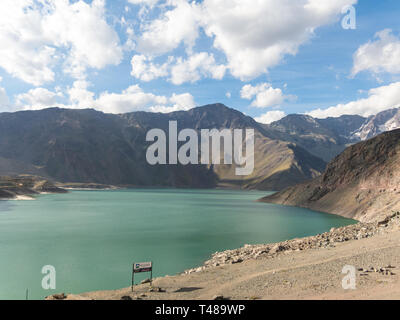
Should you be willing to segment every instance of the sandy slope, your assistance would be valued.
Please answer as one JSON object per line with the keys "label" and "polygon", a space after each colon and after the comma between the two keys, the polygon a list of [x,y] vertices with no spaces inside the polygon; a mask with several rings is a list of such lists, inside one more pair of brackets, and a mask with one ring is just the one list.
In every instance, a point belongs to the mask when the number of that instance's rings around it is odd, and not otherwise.
{"label": "sandy slope", "polygon": [[[389,230],[369,238],[338,243],[334,247],[330,247],[297,251],[284,252],[272,257],[261,257],[247,260],[241,263],[208,268],[200,272],[155,279],[152,286],[160,288],[166,292],[149,292],[149,284],[135,286],[133,294],[129,288],[119,290],[92,292],[79,295],[68,295],[68,299],[121,299],[124,295],[135,299],[212,299],[218,295],[233,299],[400,299],[400,227],[398,223]],[[342,285],[342,280],[345,275],[341,273],[344,265],[354,265],[357,269],[362,268],[366,269],[393,266],[390,270],[394,275],[384,275],[378,272],[371,272],[357,271],[357,290],[343,290]]]}

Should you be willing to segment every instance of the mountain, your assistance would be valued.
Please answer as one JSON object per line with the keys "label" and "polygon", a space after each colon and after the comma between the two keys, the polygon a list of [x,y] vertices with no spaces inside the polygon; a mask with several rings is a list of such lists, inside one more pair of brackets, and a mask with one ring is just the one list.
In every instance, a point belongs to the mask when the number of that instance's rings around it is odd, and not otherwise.
{"label": "mountain", "polygon": [[384,132],[389,131],[400,128],[400,108],[396,108],[394,109],[386,110],[377,114],[377,115],[369,117],[361,127],[352,134],[355,139],[364,140],[369,139],[379,134]]}
{"label": "mountain", "polygon": [[310,182],[290,187],[280,192],[262,199],[262,201],[279,204],[304,207],[314,210],[337,214],[365,222],[374,221],[390,213],[400,210],[400,129],[387,132],[371,139],[351,146],[329,163],[324,173]]}
{"label": "mountain", "polygon": [[352,133],[358,129],[367,119],[356,115],[347,115],[336,118],[317,119],[307,115],[302,115],[292,114],[280,120],[267,125],[263,125],[264,128],[274,132],[277,137],[282,140],[291,142],[302,147],[312,154],[328,162],[334,157],[340,153],[350,144],[359,141],[357,137],[353,137]]}
{"label": "mountain", "polygon": [[[291,142],[281,141],[274,130],[262,126],[253,119],[223,105],[216,104],[168,114],[137,112],[119,115],[107,114],[90,109],[77,110],[53,108],[36,111],[25,111],[0,114],[0,174],[34,174],[65,183],[92,183],[124,186],[162,186],[208,188],[222,186],[271,190],[280,190],[292,184],[308,180],[320,174],[327,165],[324,161]],[[251,176],[244,177],[235,175],[235,165],[217,165],[213,166],[201,165],[149,165],[146,160],[146,151],[151,143],[146,142],[146,134],[150,129],[158,128],[168,132],[168,125],[171,120],[178,121],[178,131],[184,128],[201,129],[236,129],[253,128],[255,132],[255,169]]]}

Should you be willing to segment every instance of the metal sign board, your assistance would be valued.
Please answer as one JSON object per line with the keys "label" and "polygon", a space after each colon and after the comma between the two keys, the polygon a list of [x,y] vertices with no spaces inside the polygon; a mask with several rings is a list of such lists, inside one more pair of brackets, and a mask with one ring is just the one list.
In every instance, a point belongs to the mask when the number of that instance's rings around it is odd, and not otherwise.
{"label": "metal sign board", "polygon": [[152,276],[153,266],[152,262],[143,262],[139,263],[135,263],[133,264],[132,273],[132,291],[133,293],[134,281],[134,277],[135,273],[140,273],[149,272],[151,273],[150,278],[150,287],[152,284]]}
{"label": "metal sign board", "polygon": [[152,262],[144,262],[140,263],[134,263],[133,268],[133,270],[135,273],[148,272],[152,271]]}

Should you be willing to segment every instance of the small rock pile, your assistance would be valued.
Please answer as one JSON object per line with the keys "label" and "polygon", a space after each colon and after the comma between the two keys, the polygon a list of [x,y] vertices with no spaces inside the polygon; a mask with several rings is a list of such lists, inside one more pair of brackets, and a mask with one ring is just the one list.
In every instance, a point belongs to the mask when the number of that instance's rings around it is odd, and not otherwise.
{"label": "small rock pile", "polygon": [[396,268],[396,267],[389,265],[390,266],[382,267],[372,267],[372,266],[368,268],[360,268],[357,270],[361,272],[361,275],[368,275],[368,273],[378,273],[382,275],[389,276],[394,276],[395,274],[392,270]]}
{"label": "small rock pile", "polygon": [[274,244],[254,245],[247,245],[238,249],[214,253],[210,260],[206,261],[203,266],[185,271],[184,274],[189,274],[199,272],[209,268],[230,264],[235,264],[252,259],[274,257],[280,254],[311,249],[335,247],[335,244],[353,240],[358,240],[371,237],[375,235],[389,232],[394,229],[399,230],[400,226],[400,212],[396,212],[381,221],[373,223],[361,223],[339,228],[332,228],[329,232],[305,238],[290,240]]}

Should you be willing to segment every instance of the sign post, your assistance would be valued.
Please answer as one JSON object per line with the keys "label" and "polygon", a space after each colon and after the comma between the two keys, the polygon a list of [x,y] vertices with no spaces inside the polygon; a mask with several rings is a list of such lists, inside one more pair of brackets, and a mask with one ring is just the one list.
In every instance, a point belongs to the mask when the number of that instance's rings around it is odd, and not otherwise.
{"label": "sign post", "polygon": [[143,262],[141,263],[135,263],[133,264],[132,275],[132,284],[131,289],[133,293],[134,281],[134,277],[135,273],[151,272],[150,279],[150,286],[152,283],[152,271],[153,267],[152,262]]}

